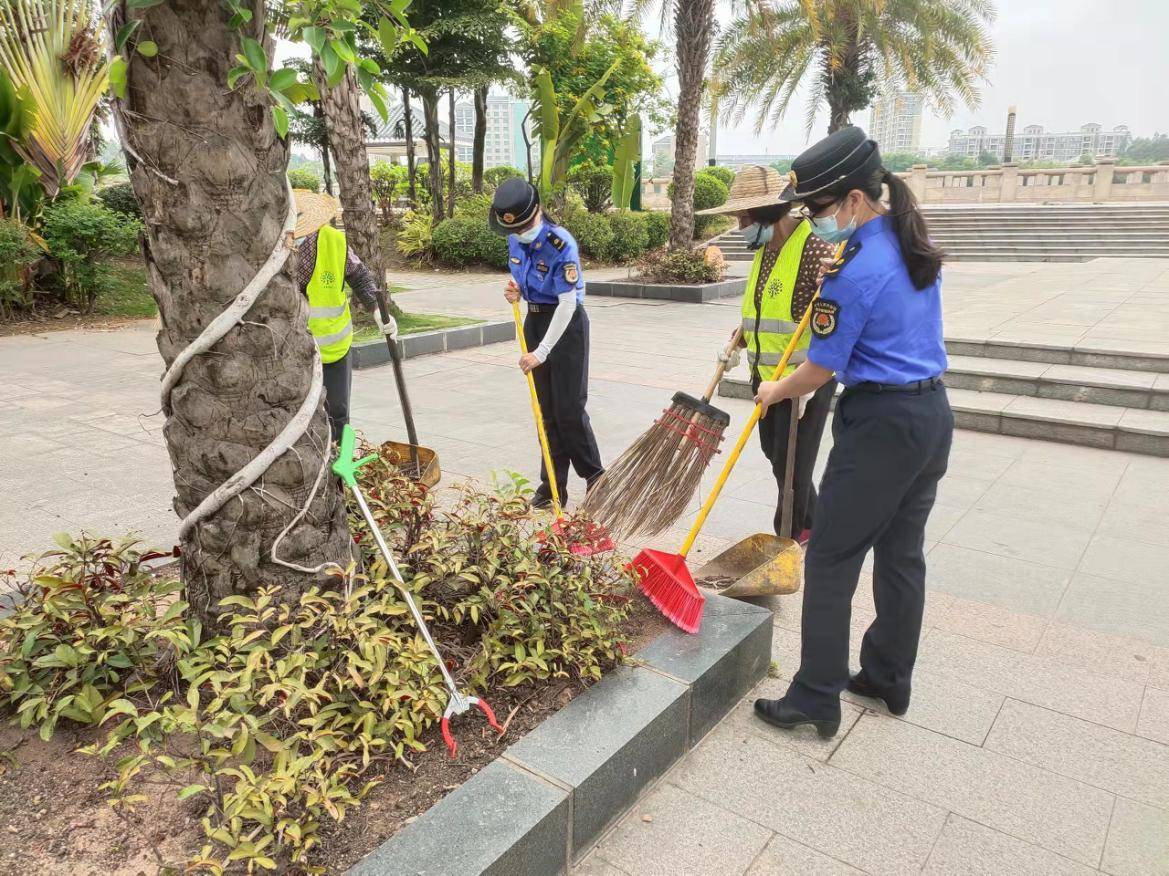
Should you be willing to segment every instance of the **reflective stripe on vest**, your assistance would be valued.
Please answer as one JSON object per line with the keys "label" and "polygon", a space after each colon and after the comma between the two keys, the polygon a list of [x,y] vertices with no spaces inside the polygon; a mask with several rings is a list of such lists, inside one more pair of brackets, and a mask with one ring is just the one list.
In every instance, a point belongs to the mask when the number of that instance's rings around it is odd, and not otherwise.
{"label": "reflective stripe on vest", "polygon": [[[763,258],[762,249],[757,253],[753,262],[741,308],[743,335],[753,376],[761,380],[771,380],[792,335],[799,323],[791,320],[792,298],[805,243],[811,231],[808,222],[802,221],[784,243],[767,280],[758,314],[755,305],[755,293]],[[789,374],[805,359],[811,333],[805,332],[794,352],[784,373]],[[760,349],[756,363],[756,342]]]}
{"label": "reflective stripe on vest", "polygon": [[342,359],[351,347],[353,330],[344,278],[347,255],[345,234],[326,224],[318,232],[316,263],[307,290],[309,309],[308,327],[318,347],[323,363],[328,364]]}

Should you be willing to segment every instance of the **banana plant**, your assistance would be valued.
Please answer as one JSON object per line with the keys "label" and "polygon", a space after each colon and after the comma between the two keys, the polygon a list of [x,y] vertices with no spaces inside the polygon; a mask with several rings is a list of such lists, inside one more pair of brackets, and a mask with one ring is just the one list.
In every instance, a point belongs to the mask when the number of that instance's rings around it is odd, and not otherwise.
{"label": "banana plant", "polygon": [[592,126],[612,109],[610,105],[602,103],[600,99],[605,85],[621,63],[618,59],[584,93],[563,119],[560,114],[557,95],[549,70],[541,68],[533,76],[534,118],[541,149],[541,168],[539,183],[542,198],[549,200],[559,196],[565,189],[568,169],[573,155],[582,141],[587,137]]}
{"label": "banana plant", "polygon": [[100,23],[93,17],[94,4],[88,0],[5,0],[0,3],[0,68],[8,75],[14,88],[28,97],[35,109],[35,121],[25,138],[13,148],[39,171],[41,185],[51,199],[62,186],[70,184],[90,159],[91,127],[98,103],[107,88],[109,69]]}
{"label": "banana plant", "polygon": [[634,115],[627,120],[614,155],[613,166],[612,202],[615,209],[626,210],[630,208],[636,182],[636,170],[635,166],[641,155],[641,120],[639,115]]}
{"label": "banana plant", "polygon": [[14,218],[27,224],[35,221],[43,199],[43,191],[40,185],[40,172],[25,160],[19,150],[36,121],[34,105],[25,88],[18,92],[7,75],[0,69],[0,218]]}

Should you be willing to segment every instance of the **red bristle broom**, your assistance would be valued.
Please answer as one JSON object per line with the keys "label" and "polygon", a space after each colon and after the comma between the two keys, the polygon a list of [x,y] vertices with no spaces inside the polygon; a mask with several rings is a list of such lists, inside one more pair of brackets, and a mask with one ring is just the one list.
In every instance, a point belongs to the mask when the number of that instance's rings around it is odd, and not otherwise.
{"label": "red bristle broom", "polygon": [[[757,403],[678,553],[674,554],[645,548],[635,557],[631,564],[637,576],[640,589],[663,614],[668,619],[685,632],[696,633],[700,627],[705,600],[686,565],[686,558],[749,438],[762,414],[762,407]],[[780,378],[810,321],[813,304],[820,294],[817,288],[787,346],[772,376],[772,381]],[[838,264],[844,248],[838,245],[835,256]]]}
{"label": "red bristle broom", "polygon": [[[533,377],[530,372],[526,374],[532,408],[545,468],[548,476],[553,511],[556,518],[551,528],[552,532],[566,540],[571,553],[581,556],[588,556],[616,549],[614,543],[604,528],[586,520],[566,521],[559,498],[555,470],[551,458],[540,405]],[[521,352],[526,355],[528,350],[519,309],[518,302],[512,302],[513,317]],[[546,540],[546,534],[542,532],[536,536],[542,541]]]}

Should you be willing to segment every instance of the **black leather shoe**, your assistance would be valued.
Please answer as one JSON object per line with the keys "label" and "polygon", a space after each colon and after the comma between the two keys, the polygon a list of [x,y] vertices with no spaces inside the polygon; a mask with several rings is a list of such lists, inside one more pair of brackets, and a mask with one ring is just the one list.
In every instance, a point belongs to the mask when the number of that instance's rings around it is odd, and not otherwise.
{"label": "black leather shoe", "polygon": [[840,718],[828,720],[812,718],[782,700],[757,699],[754,704],[755,714],[768,723],[783,729],[792,729],[804,725],[813,725],[823,739],[831,738],[838,732],[840,725]]}
{"label": "black leather shoe", "polygon": [[849,691],[860,696],[882,700],[890,713],[896,716],[903,716],[908,710],[910,695],[908,690],[902,691],[881,689],[871,684],[868,680],[864,678],[863,673],[859,673],[850,679],[847,685]]}

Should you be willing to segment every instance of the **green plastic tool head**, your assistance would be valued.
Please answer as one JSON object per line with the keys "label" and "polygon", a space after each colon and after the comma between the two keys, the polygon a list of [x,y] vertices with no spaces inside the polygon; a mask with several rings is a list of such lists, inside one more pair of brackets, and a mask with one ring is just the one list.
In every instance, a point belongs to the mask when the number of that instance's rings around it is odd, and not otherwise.
{"label": "green plastic tool head", "polygon": [[354,460],[355,442],[355,433],[351,425],[345,424],[340,442],[338,458],[332,465],[332,471],[339,477],[351,488],[356,488],[356,473],[361,467],[377,458],[375,453],[358,460]]}

